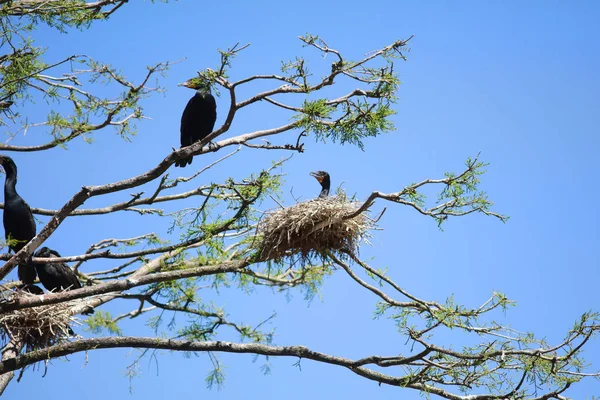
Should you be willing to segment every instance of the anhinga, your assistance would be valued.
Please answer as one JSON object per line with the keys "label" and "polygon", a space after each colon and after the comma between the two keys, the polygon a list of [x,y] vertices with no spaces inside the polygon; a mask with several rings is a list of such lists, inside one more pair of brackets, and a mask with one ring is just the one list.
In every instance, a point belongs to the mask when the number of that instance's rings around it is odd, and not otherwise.
{"label": "anhinga", "polygon": [[[36,225],[30,207],[20,196],[16,191],[17,175],[17,168],[13,160],[9,156],[0,155],[0,164],[4,169],[6,176],[4,190],[4,204],[3,221],[5,232],[5,238],[10,241],[10,249],[16,253],[22,249],[36,234]],[[36,277],[36,271],[29,261],[18,265],[18,278],[26,285],[32,285]]]}
{"label": "anhinga", "polygon": [[[40,280],[43,285],[48,291],[55,292],[64,291],[74,289],[81,288],[81,284],[72,269],[68,267],[66,263],[50,263],[40,264],[36,263],[34,265]],[[61,257],[58,252],[47,247],[41,247],[34,255],[35,257],[46,258],[56,258]]]}
{"label": "anhinga", "polygon": [[316,178],[319,183],[321,184],[322,190],[319,195],[318,197],[320,198],[324,198],[328,196],[329,195],[330,187],[330,176],[327,172],[323,171],[317,171],[315,172],[311,172],[310,175]]}
{"label": "anhinga", "polygon": [[[179,85],[196,90],[195,94],[188,102],[182,115],[180,128],[181,142],[181,147],[185,147],[203,139],[213,131],[214,126],[216,119],[216,102],[210,90],[210,84],[197,76]],[[189,157],[175,162],[175,166],[184,167],[192,162],[193,155]]]}

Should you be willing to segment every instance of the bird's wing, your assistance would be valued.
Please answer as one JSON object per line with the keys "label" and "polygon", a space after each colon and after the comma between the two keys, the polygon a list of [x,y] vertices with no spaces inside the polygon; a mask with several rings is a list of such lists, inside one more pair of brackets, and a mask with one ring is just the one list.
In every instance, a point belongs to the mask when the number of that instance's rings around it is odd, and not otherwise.
{"label": "bird's wing", "polygon": [[[3,219],[5,230],[5,237],[19,240],[28,242],[30,240],[36,235],[36,227],[33,215],[29,206],[22,198],[18,198],[15,205],[13,203],[13,212],[7,212],[6,207],[3,215]],[[26,242],[22,242],[10,247],[16,252],[25,246]]]}
{"label": "bird's wing", "polygon": [[195,95],[188,102],[184,110],[181,118],[180,133],[180,142],[182,147],[188,146],[193,143],[194,119],[194,109],[194,105]]}
{"label": "bird's wing", "polygon": [[30,206],[29,207],[28,203],[23,200],[24,206],[25,206],[26,212],[28,215],[28,221],[29,227],[33,233],[33,236],[35,236],[36,232],[36,227],[35,220],[32,213]]}
{"label": "bird's wing", "polygon": [[61,269],[61,273],[66,283],[65,289],[67,287],[69,287],[70,289],[74,289],[81,288],[81,284],[78,279],[73,270],[65,264],[63,263],[56,265]]}
{"label": "bird's wing", "polygon": [[211,118],[213,126],[216,121],[217,114],[217,110],[216,101],[213,95],[211,94],[210,93],[207,97],[208,103],[212,111],[211,114],[210,118]]}

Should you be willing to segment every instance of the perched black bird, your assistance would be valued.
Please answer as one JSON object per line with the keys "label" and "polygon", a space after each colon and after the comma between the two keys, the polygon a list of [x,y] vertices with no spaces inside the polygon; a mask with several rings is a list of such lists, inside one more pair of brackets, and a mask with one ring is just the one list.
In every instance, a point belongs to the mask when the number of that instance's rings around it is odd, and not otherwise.
{"label": "perched black bird", "polygon": [[[40,280],[43,285],[48,291],[57,292],[80,288],[81,288],[81,284],[72,269],[68,267],[65,263],[54,263],[38,264],[34,264]],[[42,247],[35,252],[34,256],[42,258],[54,258],[61,257],[59,253],[47,247]]]}
{"label": "perched black bird", "polygon": [[[210,90],[210,85],[204,80],[200,78],[193,78],[179,85],[196,90],[195,94],[188,102],[182,115],[180,128],[181,142],[181,147],[186,147],[204,138],[212,132],[216,119],[216,102]],[[188,158],[176,161],[175,165],[179,167],[184,167],[192,162],[192,155]]]}
{"label": "perched black bird", "polygon": [[[47,263],[45,264],[35,264],[35,268],[42,284],[48,291],[56,293],[57,292],[72,290],[83,287],[74,272],[66,263]],[[47,247],[39,248],[34,255],[35,257],[46,258],[56,258],[61,256],[58,252]],[[88,310],[82,312],[82,314],[90,315],[94,313],[94,311],[90,306]]]}
{"label": "perched black bird", "polygon": [[330,176],[327,172],[323,171],[318,171],[314,172],[311,172],[310,175],[316,178],[319,183],[320,183],[322,187],[322,191],[320,193],[318,197],[320,198],[324,198],[328,196],[329,195],[330,187]]}
{"label": "perched black bird", "polygon": [[[36,225],[30,207],[19,195],[16,190],[17,176],[17,168],[13,160],[9,156],[0,155],[0,164],[4,168],[6,175],[4,190],[4,205],[3,220],[5,232],[5,239],[18,242],[10,244],[10,249],[16,253],[22,249],[36,234]],[[27,285],[33,284],[36,277],[36,271],[30,262],[18,265],[18,275],[20,280]]]}

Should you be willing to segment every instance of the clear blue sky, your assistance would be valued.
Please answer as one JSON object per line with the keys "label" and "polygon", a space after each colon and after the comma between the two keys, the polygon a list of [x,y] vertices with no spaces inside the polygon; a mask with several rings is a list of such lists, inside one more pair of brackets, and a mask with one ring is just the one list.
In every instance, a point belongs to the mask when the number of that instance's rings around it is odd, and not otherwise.
{"label": "clear blue sky", "polygon": [[[369,3],[356,1],[252,2],[209,2],[186,0],[168,4],[128,3],[108,21],[95,24],[89,31],[61,34],[45,29],[32,33],[48,50],[49,61],[81,52],[118,66],[127,75],[140,79],[144,66],[160,61],[188,58],[173,67],[162,83],[169,91],[144,102],[144,110],[153,120],[144,122],[131,144],[103,131],[92,146],[77,140],[67,150],[13,154],[19,168],[19,191],[33,207],[58,208],[82,185],[106,183],[132,176],[156,164],[179,144],[179,119],[191,91],[175,86],[202,68],[217,66],[217,49],[248,41],[253,45],[236,60],[233,77],[277,71],[280,60],[290,59],[301,50],[296,36],[309,32],[321,35],[331,46],[354,57],[414,34],[407,62],[398,65],[402,82],[394,132],[367,141],[365,153],[354,147],[317,144],[308,137],[304,154],[296,155],[285,167],[285,192],[311,198],[319,189],[307,172],[321,168],[331,173],[334,187],[343,182],[346,190],[363,198],[373,190],[395,191],[412,182],[460,170],[466,157],[478,154],[490,164],[483,185],[499,212],[512,216],[507,225],[479,215],[450,220],[441,233],[434,222],[404,207],[390,205],[370,248],[363,248],[361,255],[379,267],[388,266],[392,277],[406,289],[424,299],[441,300],[452,294],[465,306],[479,305],[494,291],[502,291],[519,304],[508,312],[506,320],[519,331],[532,331],[555,342],[562,338],[582,312],[600,309],[598,294],[599,217],[593,207],[598,197],[598,122],[600,83],[600,3],[588,1],[429,2],[378,1]],[[163,352],[156,362],[144,361],[131,396],[125,369],[136,353],[120,349],[91,352],[86,366],[83,353],[52,362],[45,378],[42,371],[28,371],[20,383],[13,382],[6,393],[7,399],[54,398],[68,399],[257,398],[316,399],[376,397],[384,399],[418,399],[418,392],[383,386],[364,380],[341,368],[303,361],[301,372],[292,365],[296,359],[271,359],[272,374],[264,377],[251,355],[223,356],[228,379],[221,391],[205,389],[204,377],[211,367],[206,356],[191,357]],[[307,304],[299,293],[290,299],[265,291],[248,296],[233,290],[222,291],[218,299],[237,321],[255,323],[277,311],[275,344],[300,344],[337,355],[351,357],[403,354],[410,350],[389,321],[371,319],[376,299],[340,272],[326,281],[320,298]],[[81,254],[91,244],[108,237],[127,237],[150,231],[166,234],[167,222],[122,213],[107,217],[73,218],[64,223],[47,244],[65,254]],[[244,150],[239,156],[205,178],[239,177],[268,166],[277,153]],[[265,110],[241,116],[227,136],[267,124],[277,124]],[[599,381],[588,381],[567,393],[580,400],[600,393]],[[597,341],[589,345],[586,358],[600,368],[600,347]],[[40,132],[15,139],[12,144],[40,143],[45,137]],[[219,99],[219,122],[223,121],[227,99]],[[134,324],[124,324],[125,334],[140,333]],[[211,160],[212,155],[194,161],[195,168]],[[46,113],[43,101],[31,113]],[[87,206],[111,203],[106,200],[90,202]]]}

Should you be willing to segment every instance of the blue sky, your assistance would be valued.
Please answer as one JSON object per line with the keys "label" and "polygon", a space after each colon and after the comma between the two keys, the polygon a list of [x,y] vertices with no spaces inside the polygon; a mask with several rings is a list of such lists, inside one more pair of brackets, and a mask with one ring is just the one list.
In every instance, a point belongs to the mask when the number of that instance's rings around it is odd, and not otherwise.
{"label": "blue sky", "polygon": [[[362,248],[361,255],[377,267],[388,267],[391,276],[406,289],[424,299],[443,300],[452,293],[460,304],[479,306],[494,290],[505,293],[519,304],[507,313],[506,321],[519,331],[531,331],[554,342],[562,338],[582,312],[600,308],[597,295],[599,228],[594,203],[598,196],[598,117],[600,85],[599,4],[591,1],[432,2],[428,4],[393,1],[362,2],[312,1],[297,3],[232,1],[225,4],[184,0],[164,5],[138,1],[125,6],[108,21],[96,24],[89,31],[61,34],[44,28],[32,34],[47,50],[48,61],[83,53],[119,67],[126,75],[139,79],[145,66],[161,61],[182,59],[160,83],[169,90],[142,103],[151,120],[140,123],[138,135],[128,144],[109,131],[98,134],[92,146],[76,140],[67,150],[12,154],[19,167],[19,192],[33,206],[56,209],[83,185],[106,183],[132,176],[157,164],[179,141],[179,119],[191,91],[175,86],[202,68],[217,66],[219,49],[241,42],[253,44],[235,60],[233,78],[277,71],[281,62],[303,52],[296,37],[307,32],[321,35],[330,45],[355,59],[367,52],[414,34],[407,62],[398,63],[402,85],[395,119],[396,131],[366,141],[365,151],[306,140],[306,153],[294,156],[285,166],[285,200],[291,202],[290,190],[306,199],[318,194],[318,186],[307,172],[319,169],[330,171],[334,185],[363,198],[374,190],[392,192],[420,179],[441,177],[445,171],[460,171],[466,158],[481,152],[481,159],[490,163],[481,185],[495,203],[495,210],[511,217],[507,225],[479,215],[450,220],[442,233],[432,221],[405,207],[390,205],[370,247]],[[366,397],[418,399],[418,392],[381,386],[339,368],[303,361],[301,371],[294,367],[295,359],[271,359],[272,375],[264,376],[251,356],[222,355],[228,377],[224,389],[208,391],[203,380],[210,367],[207,356],[191,357],[163,352],[157,361],[144,361],[131,395],[124,372],[136,351],[110,350],[90,353],[87,366],[83,354],[52,362],[48,372],[28,370],[20,383],[11,383],[6,398],[37,398],[70,387],[61,399],[130,398],[134,399],[187,398],[353,398]],[[317,350],[348,357],[405,353],[410,349],[388,320],[371,320],[376,299],[340,272],[327,280],[320,297],[307,304],[299,292],[290,299],[264,290],[248,296],[231,289],[214,298],[225,305],[234,319],[255,324],[277,311],[275,344],[303,344]],[[106,217],[73,218],[65,222],[47,244],[65,254],[81,254],[91,244],[108,237],[128,237],[151,231],[165,235],[169,222],[121,213]],[[205,178],[242,177],[250,170],[259,171],[284,154],[245,150]],[[263,106],[259,112],[243,114],[226,136],[277,124]],[[581,400],[600,393],[597,380],[577,384],[567,395]],[[44,133],[39,131],[11,142],[23,145],[42,142]],[[600,368],[598,341],[589,345],[586,358]],[[220,98],[217,125],[225,119],[226,99]],[[195,159],[193,167],[204,165],[220,154]],[[134,324],[125,324],[126,335],[143,332]],[[45,104],[40,101],[30,113],[45,115]],[[109,199],[87,205],[110,204]],[[126,192],[111,198],[126,199]]]}

